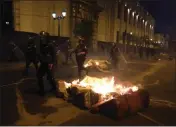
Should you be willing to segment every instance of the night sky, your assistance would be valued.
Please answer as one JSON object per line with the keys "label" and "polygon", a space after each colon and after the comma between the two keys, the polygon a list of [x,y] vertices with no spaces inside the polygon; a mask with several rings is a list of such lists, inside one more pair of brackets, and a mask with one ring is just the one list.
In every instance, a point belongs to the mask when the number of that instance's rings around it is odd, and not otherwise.
{"label": "night sky", "polygon": [[154,17],[156,21],[156,25],[155,32],[156,32],[167,34],[171,34],[169,35],[174,36],[174,34],[176,30],[176,0],[141,0],[141,2],[140,2],[143,7]]}

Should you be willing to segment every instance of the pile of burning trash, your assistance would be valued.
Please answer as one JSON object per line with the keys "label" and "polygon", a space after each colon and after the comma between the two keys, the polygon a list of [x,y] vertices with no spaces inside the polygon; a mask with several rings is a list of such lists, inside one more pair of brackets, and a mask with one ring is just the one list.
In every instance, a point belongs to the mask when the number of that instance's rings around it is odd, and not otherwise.
{"label": "pile of burning trash", "polygon": [[131,84],[121,84],[115,83],[114,77],[97,78],[95,77],[86,76],[82,81],[76,80],[70,83],[68,83],[64,81],[59,81],[59,85],[63,94],[63,97],[65,100],[69,100],[69,98],[72,98],[72,103],[77,106],[81,108],[85,108],[89,109],[92,113],[96,113],[98,112],[110,117],[116,119],[124,117],[124,116],[132,113],[136,113],[142,109],[148,108],[149,104],[149,94],[144,88],[143,90],[141,86],[135,86]]}
{"label": "pile of burning trash", "polygon": [[111,63],[109,61],[105,60],[93,60],[91,59],[85,63],[84,66],[85,67],[91,69],[97,69],[99,71],[104,72],[109,71],[112,67],[111,68]]}

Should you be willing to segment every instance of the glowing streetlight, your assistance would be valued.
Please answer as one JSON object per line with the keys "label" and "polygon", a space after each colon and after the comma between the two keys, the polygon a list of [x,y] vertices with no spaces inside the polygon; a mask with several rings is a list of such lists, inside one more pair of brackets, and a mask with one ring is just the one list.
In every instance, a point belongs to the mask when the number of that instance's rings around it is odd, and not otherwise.
{"label": "glowing streetlight", "polygon": [[130,36],[131,35],[134,33],[130,32]]}
{"label": "glowing streetlight", "polygon": [[66,10],[63,10],[62,12],[62,16],[65,17],[66,17],[66,13],[67,15]]}
{"label": "glowing streetlight", "polygon": [[9,23],[10,22],[6,21],[6,25],[9,25]]}
{"label": "glowing streetlight", "polygon": [[53,19],[56,20],[57,18],[58,22],[58,37],[60,37],[60,20],[65,18],[67,13],[65,8],[62,12],[62,15],[61,16],[57,16],[57,15],[54,11],[52,14]]}
{"label": "glowing streetlight", "polygon": [[55,14],[57,13],[52,13],[52,17],[55,19],[57,15]]}

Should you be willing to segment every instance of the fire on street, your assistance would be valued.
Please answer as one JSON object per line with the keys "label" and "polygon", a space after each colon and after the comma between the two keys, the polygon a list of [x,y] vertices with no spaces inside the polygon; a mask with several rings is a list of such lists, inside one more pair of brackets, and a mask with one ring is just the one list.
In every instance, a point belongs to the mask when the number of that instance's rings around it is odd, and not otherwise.
{"label": "fire on street", "polygon": [[[176,107],[175,103],[172,103],[168,101],[164,101],[151,97],[150,102],[149,108],[141,112],[136,115],[131,115],[122,119],[118,120],[114,120],[109,117],[105,117],[102,113],[94,114],[91,113],[86,110],[81,110],[77,107],[60,99],[55,98],[51,93],[46,98],[42,98],[38,96],[35,92],[37,90],[36,85],[36,80],[33,76],[23,80],[20,80],[20,75],[21,69],[17,72],[7,72],[2,74],[4,85],[1,85],[2,100],[2,125],[175,125],[175,119]],[[111,88],[106,89],[106,91],[100,91],[100,85],[99,89],[93,88],[94,92],[101,93],[101,92],[106,94],[109,89],[111,92]],[[70,72],[70,68],[66,67],[67,68],[61,68],[64,70],[58,70],[66,73]],[[113,84],[113,78],[111,77],[109,81],[105,80],[110,85],[108,86],[112,88],[111,83]],[[12,84],[7,80],[16,78],[16,82]],[[86,85],[86,80],[82,80],[85,87]],[[102,81],[102,79],[96,78],[95,80]],[[92,76],[86,79],[92,80]],[[75,71],[75,68],[72,68],[72,72]],[[46,90],[50,89],[46,85]],[[147,89],[151,95],[150,89]],[[75,89],[76,91],[72,90],[75,92],[80,89]],[[35,73],[34,69],[31,73]],[[8,79],[4,78],[8,75]],[[83,87],[83,91],[87,89]],[[157,89],[161,86],[156,86],[157,88]],[[105,108],[101,106],[100,109]],[[136,90],[137,86],[133,89]],[[73,84],[77,84],[74,81]],[[122,82],[118,84],[124,84]],[[155,86],[149,86],[154,88]],[[6,101],[10,99],[12,101]],[[96,102],[96,99],[93,100]],[[13,76],[16,75],[16,77]],[[79,85],[80,88],[80,84]]]}

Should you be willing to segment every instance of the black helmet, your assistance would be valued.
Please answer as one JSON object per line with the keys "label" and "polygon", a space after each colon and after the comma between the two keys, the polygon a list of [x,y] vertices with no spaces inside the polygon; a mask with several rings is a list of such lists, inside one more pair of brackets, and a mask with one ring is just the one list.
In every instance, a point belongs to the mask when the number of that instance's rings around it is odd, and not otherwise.
{"label": "black helmet", "polygon": [[44,31],[42,31],[38,34],[42,37],[49,37],[49,33]]}
{"label": "black helmet", "polygon": [[44,31],[42,31],[38,34],[41,36],[45,36],[46,34],[46,32]]}
{"label": "black helmet", "polygon": [[45,32],[46,31],[42,31],[39,33],[40,37],[40,41],[43,43],[48,43],[49,41],[49,33]]}

